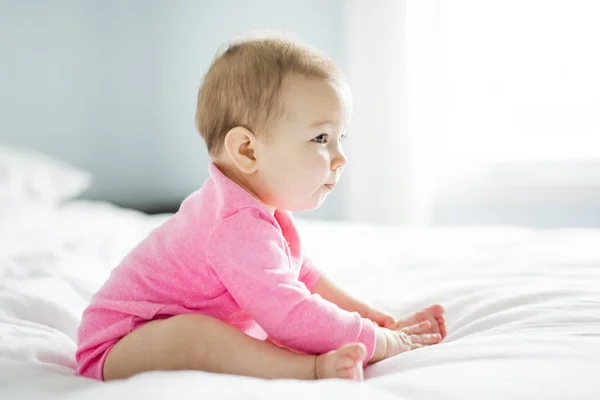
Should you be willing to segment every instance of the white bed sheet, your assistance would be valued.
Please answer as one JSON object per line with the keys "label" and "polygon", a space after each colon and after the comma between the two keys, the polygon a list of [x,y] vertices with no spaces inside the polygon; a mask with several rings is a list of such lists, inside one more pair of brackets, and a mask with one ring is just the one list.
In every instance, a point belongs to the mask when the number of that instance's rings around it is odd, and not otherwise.
{"label": "white bed sheet", "polygon": [[193,398],[250,398],[272,399],[291,398],[464,399],[497,398],[600,399],[600,230],[584,229],[538,230],[504,227],[474,228],[407,228],[307,221],[298,221],[306,250],[325,273],[353,293],[401,316],[437,301],[447,308],[448,337],[439,345],[408,352],[365,369],[366,381],[361,383],[337,380],[306,382],[286,380],[271,381],[199,372],[153,372],[119,382],[103,383],[74,376],[75,335],[80,315],[92,295],[123,255],[166,216],[150,217],[102,203],[76,201],[55,212],[45,211],[44,218],[35,213],[35,219],[8,226],[0,223],[0,399]]}

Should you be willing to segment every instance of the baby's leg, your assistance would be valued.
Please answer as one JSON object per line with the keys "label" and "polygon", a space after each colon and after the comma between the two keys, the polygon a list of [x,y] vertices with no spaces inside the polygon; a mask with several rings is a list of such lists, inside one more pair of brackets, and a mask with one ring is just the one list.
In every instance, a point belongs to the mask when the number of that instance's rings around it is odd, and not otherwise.
{"label": "baby's leg", "polygon": [[120,340],[109,353],[106,359],[103,371],[105,380],[123,379],[145,371],[160,370],[194,370],[250,376],[262,378],[287,378],[304,379],[331,378],[362,379],[362,362],[367,353],[364,345],[357,343],[345,345],[339,349],[319,356],[299,354],[253,338],[237,329],[211,317],[200,315],[185,314],[162,320],[152,321],[142,326]]}

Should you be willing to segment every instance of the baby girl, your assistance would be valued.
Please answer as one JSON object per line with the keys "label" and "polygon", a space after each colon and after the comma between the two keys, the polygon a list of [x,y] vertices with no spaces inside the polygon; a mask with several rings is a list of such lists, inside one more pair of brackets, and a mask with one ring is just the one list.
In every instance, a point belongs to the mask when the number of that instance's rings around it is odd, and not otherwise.
{"label": "baby girl", "polygon": [[400,320],[349,295],[324,276],[304,253],[290,212],[318,208],[339,181],[347,160],[341,148],[351,111],[351,94],[340,69],[327,56],[307,46],[284,39],[269,37],[248,39],[233,43],[216,57],[205,76],[198,94],[196,124],[210,154],[209,177],[202,187],[184,200],[179,211],[158,227],[123,259],[84,312],[78,332],[77,362],[79,375],[102,380],[120,379],[151,370],[195,370],[268,378],[322,379],[333,378],[363,380],[363,367],[400,353],[440,342],[446,333],[443,308],[437,304]]}

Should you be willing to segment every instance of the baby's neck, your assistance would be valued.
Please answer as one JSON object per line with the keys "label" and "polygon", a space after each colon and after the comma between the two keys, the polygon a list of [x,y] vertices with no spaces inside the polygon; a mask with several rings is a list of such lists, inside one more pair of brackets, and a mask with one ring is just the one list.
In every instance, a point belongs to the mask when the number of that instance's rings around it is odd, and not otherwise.
{"label": "baby's neck", "polygon": [[232,163],[225,160],[217,160],[213,159],[213,162],[218,169],[228,178],[247,192],[264,205],[267,210],[273,215],[274,215],[276,208],[264,203],[254,192],[246,176]]}

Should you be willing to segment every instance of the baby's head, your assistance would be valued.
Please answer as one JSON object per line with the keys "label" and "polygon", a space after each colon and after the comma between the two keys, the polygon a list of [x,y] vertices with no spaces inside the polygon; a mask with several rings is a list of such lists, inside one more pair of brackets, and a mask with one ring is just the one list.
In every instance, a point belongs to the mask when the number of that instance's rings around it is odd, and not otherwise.
{"label": "baby's head", "polygon": [[246,189],[271,209],[276,208],[297,211],[317,208],[339,179],[347,160],[340,147],[351,114],[351,95],[343,74],[330,58],[314,49],[290,40],[273,37],[249,39],[233,43],[216,57],[205,76],[199,91],[195,125],[205,141],[211,158],[227,176]]}

